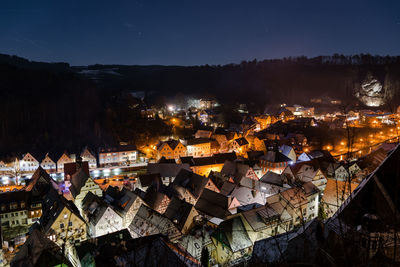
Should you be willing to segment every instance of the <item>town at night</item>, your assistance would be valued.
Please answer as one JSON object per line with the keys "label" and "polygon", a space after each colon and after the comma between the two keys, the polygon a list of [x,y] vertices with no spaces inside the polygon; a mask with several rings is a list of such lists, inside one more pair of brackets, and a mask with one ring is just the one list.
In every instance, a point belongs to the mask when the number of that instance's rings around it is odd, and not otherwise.
{"label": "town at night", "polygon": [[0,267],[205,266],[400,266],[400,118],[400,3],[393,1],[240,1],[84,1],[23,1],[0,2]]}

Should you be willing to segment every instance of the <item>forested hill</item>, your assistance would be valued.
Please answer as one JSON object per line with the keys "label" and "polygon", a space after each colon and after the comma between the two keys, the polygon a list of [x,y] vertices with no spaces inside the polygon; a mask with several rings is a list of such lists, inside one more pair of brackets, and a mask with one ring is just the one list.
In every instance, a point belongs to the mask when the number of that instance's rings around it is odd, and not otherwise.
{"label": "forested hill", "polygon": [[[216,96],[220,101],[232,103],[237,102],[254,102],[259,106],[267,103],[282,102],[308,104],[310,98],[325,96],[343,99],[352,99],[355,92],[360,88],[360,84],[370,72],[383,84],[385,90],[396,92],[400,86],[400,57],[386,57],[366,55],[357,55],[351,56],[335,55],[311,58],[301,57],[259,61],[245,61],[239,64],[232,64],[220,66],[192,66],[188,67],[178,66],[132,66],[110,65],[94,65],[86,67],[74,68],[79,72],[97,81],[101,85],[142,91],[153,92],[172,97],[176,94],[181,93],[201,96],[207,93]],[[400,104],[400,99],[397,94],[394,100]]]}
{"label": "forested hill", "polygon": [[0,55],[0,156],[31,151],[42,153],[52,150],[58,153],[66,149],[74,153],[86,144],[93,148],[122,141],[130,141],[134,143],[140,139],[147,138],[154,133],[158,134],[169,132],[160,121],[150,123],[143,121],[137,111],[129,108],[136,100],[128,93],[134,91],[144,91],[149,93],[145,101],[149,104],[160,102],[166,97],[172,98],[178,95],[189,95],[202,97],[206,95],[213,95],[222,103],[248,103],[252,102],[257,111],[263,111],[266,104],[280,102],[309,104],[310,98],[326,96],[357,101],[353,97],[354,92],[369,72],[383,84],[384,90],[392,92],[392,103],[398,104],[400,99],[398,92],[400,87],[400,57],[375,57],[368,55],[320,57],[310,59],[301,57],[276,60],[252,61],[220,66],[142,66],[96,65],[84,67],[71,67],[66,63],[52,63],[34,62],[14,56]]}

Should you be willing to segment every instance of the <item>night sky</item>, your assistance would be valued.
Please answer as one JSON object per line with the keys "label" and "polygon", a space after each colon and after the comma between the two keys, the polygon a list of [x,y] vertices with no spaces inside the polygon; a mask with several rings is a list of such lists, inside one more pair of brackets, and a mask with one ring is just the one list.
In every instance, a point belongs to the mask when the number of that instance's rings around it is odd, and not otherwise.
{"label": "night sky", "polygon": [[59,61],[68,62],[73,65],[84,65],[96,63],[190,65],[238,63],[243,60],[277,58],[302,55],[313,56],[340,53],[346,54],[367,53],[385,55],[400,55],[400,1],[370,0],[351,1],[297,0],[288,1],[280,0],[268,1],[235,0],[221,1],[192,0],[182,1],[165,0],[155,1],[85,0],[73,1],[53,0],[49,1],[15,0],[0,0],[0,53],[17,55],[38,61]]}

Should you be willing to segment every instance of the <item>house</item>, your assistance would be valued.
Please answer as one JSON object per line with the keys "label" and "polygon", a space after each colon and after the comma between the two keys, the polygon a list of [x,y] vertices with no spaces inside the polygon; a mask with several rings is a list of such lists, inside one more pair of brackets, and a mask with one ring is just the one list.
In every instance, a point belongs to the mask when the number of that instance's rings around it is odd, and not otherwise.
{"label": "house", "polygon": [[28,227],[35,223],[40,218],[42,214],[41,203],[41,197],[37,197],[33,196],[32,192],[27,192],[22,190],[20,191],[5,192],[0,194],[0,218],[2,231],[3,235],[3,239],[8,241],[10,239],[15,237],[12,229],[19,228],[19,232],[28,231]]}
{"label": "house", "polygon": [[198,199],[201,195],[203,191],[206,187],[209,181],[209,178],[204,177],[187,170],[181,169],[173,182],[169,187],[169,193],[170,197],[175,196],[179,198],[179,199],[183,199],[190,204],[195,205]]}
{"label": "house", "polygon": [[259,191],[265,194],[265,197],[269,197],[269,196],[277,194],[284,191],[285,190],[290,187],[288,184],[289,182],[284,175],[282,175],[272,172],[269,171],[266,173],[260,178],[259,183]]}
{"label": "house", "polygon": [[43,168],[39,166],[39,167],[34,173],[31,178],[32,179],[27,180],[26,184],[23,190],[27,192],[32,192],[33,197],[41,197],[48,193],[49,191],[54,190],[58,192],[60,191],[58,184],[55,182]]}
{"label": "house", "polygon": [[[109,205],[103,203],[99,205],[94,205],[90,207],[88,215],[88,220],[89,236],[96,237],[100,236],[121,230],[123,227],[123,220],[121,216],[112,209]],[[93,203],[97,204],[96,202]]]}
{"label": "house", "polygon": [[226,161],[221,171],[222,175],[228,178],[232,178],[233,182],[236,184],[240,184],[241,180],[246,177],[254,180],[258,181],[258,178],[254,171],[249,165],[237,162],[231,161]]}
{"label": "house", "polygon": [[179,160],[180,163],[185,164],[189,164],[190,168],[193,172],[202,176],[208,176],[211,171],[216,172],[218,172],[222,170],[224,163],[227,159],[232,161],[236,159],[236,154],[234,153],[221,153],[219,154],[214,154],[213,156],[207,157],[196,158],[192,157],[181,157]]}
{"label": "house", "polygon": [[277,117],[280,118],[278,119],[284,122],[289,121],[295,119],[295,117],[292,112],[286,109],[283,110],[279,113]]}
{"label": "house", "polygon": [[115,211],[122,217],[123,221],[123,226],[124,228],[128,227],[131,223],[134,217],[139,209],[141,205],[146,205],[144,200],[137,194],[126,189],[122,189],[117,199],[112,203]]}
{"label": "house", "polygon": [[73,158],[71,158],[69,154],[66,152],[64,152],[58,160],[57,163],[57,172],[62,173],[64,172],[64,164],[69,163],[70,163],[74,162]]}
{"label": "house", "polygon": [[163,157],[166,159],[177,159],[180,157],[186,156],[187,154],[187,149],[180,141],[176,140],[171,140],[163,142],[162,142],[157,145],[157,158],[159,159]]}
{"label": "house", "polygon": [[211,145],[212,139],[204,138],[194,138],[196,139],[191,139],[187,140],[187,146],[186,144],[187,150],[187,156],[200,157],[204,157],[211,156]]}
{"label": "house", "polygon": [[99,163],[100,167],[111,166],[128,166],[137,162],[138,156],[138,152],[135,146],[131,145],[122,145],[115,147],[101,148],[99,151]]}
{"label": "house", "polygon": [[[75,242],[86,240],[87,236],[86,226],[87,226],[85,221],[81,216],[79,211],[72,201],[69,201],[52,189],[47,194],[44,199],[42,205],[43,214],[39,221],[42,230],[50,240],[56,243],[60,246],[64,243],[68,247]],[[67,238],[67,242],[65,243],[65,238]]]}
{"label": "house", "polygon": [[290,158],[293,163],[295,163],[297,158],[295,150],[290,146],[283,144],[285,145],[280,146],[279,148],[279,152],[280,152],[287,157]]}
{"label": "house", "polygon": [[162,192],[161,192],[154,187],[150,187],[144,195],[143,200],[147,206],[151,208],[161,214],[163,214],[166,210],[169,205],[170,201],[170,197],[166,194]]}
{"label": "house", "polygon": [[358,162],[354,162],[349,165],[348,170],[350,177],[354,177],[359,173],[362,171],[358,164],[356,163]]}
{"label": "house", "polygon": [[93,179],[87,175],[87,174],[81,167],[77,172],[72,175],[70,181],[71,185],[69,188],[69,190],[74,200],[74,203],[79,210],[81,211],[82,207],[82,202],[88,192],[90,192],[100,197],[103,195],[103,192],[97,183],[95,183]]}
{"label": "house", "polygon": [[301,161],[291,165],[288,165],[282,173],[288,180],[294,182],[294,181],[309,182],[311,181],[315,186],[317,186],[320,191],[323,192],[325,188],[327,182],[327,178],[320,168],[320,164],[319,160],[312,160],[304,162]]}
{"label": "house", "polygon": [[265,205],[267,206],[261,206],[245,210],[235,215],[236,216],[241,216],[244,226],[247,232],[249,237],[253,244],[257,241],[266,238],[279,234],[287,230],[282,228],[280,225],[282,221],[281,216],[272,206]]}
{"label": "house", "polygon": [[170,202],[164,214],[164,216],[174,223],[178,230],[184,235],[188,234],[189,230],[194,226],[194,221],[196,216],[198,216],[198,213],[192,204],[185,202],[185,201],[175,197],[173,197]]}
{"label": "house", "polygon": [[283,171],[289,164],[293,163],[292,159],[291,159],[280,152],[276,149],[272,150],[274,151],[267,151],[267,153],[259,158],[259,160],[260,164],[259,164],[263,171],[263,173],[266,173],[267,171],[271,171],[279,174],[283,172]]}
{"label": "house", "polygon": [[53,173],[56,172],[57,168],[57,166],[55,162],[50,158],[49,153],[46,153],[45,157],[41,162],[40,166],[44,169],[49,173]]}
{"label": "house", "polygon": [[[225,188],[221,189],[221,194],[222,193],[235,198],[238,200],[241,205],[241,206],[246,205],[257,203],[263,206],[266,202],[266,195],[262,192],[260,190],[256,190],[259,188],[259,184],[254,184],[254,187],[244,186],[235,186],[232,191],[228,194],[226,194],[224,189]],[[223,185],[227,185],[230,183],[226,183]]]}
{"label": "house", "polygon": [[19,162],[21,172],[34,172],[39,166],[39,162],[36,158],[32,156],[32,154],[28,152],[28,153],[25,154]]}
{"label": "house", "polygon": [[[193,230],[194,234],[192,236],[191,234],[183,236],[178,242],[178,246],[184,248],[186,251],[186,253],[192,256],[196,259],[200,261],[203,255],[207,253],[208,255],[212,255],[213,251],[215,247],[212,242],[211,237],[211,233],[207,224],[202,227],[197,227],[196,230]],[[210,257],[210,264],[212,264],[214,260]]]}
{"label": "house", "polygon": [[146,206],[142,205],[139,209],[134,218],[131,224],[128,229],[130,232],[133,238],[137,238],[152,235],[160,234],[168,236],[168,239],[173,242],[181,237],[182,235],[175,224],[166,217]]}
{"label": "house", "polygon": [[97,161],[94,153],[90,151],[88,147],[85,147],[80,156],[82,159],[82,161],[84,161],[88,162],[89,166],[90,169],[94,169],[97,168]]}
{"label": "house", "polygon": [[219,152],[224,153],[228,152],[229,147],[228,146],[228,140],[225,134],[218,134],[214,133],[211,137],[213,139],[218,143],[219,147]]}
{"label": "house", "polygon": [[239,137],[241,138],[234,139],[234,140],[230,142],[229,147],[230,151],[233,151],[239,154],[243,154],[246,153],[249,148],[249,142],[243,137]]}
{"label": "house", "polygon": [[337,180],[344,181],[348,180],[349,176],[349,172],[346,170],[345,166],[344,166],[340,164],[334,164],[332,165],[333,171],[333,177]]}
{"label": "house", "polygon": [[266,201],[269,205],[275,205],[275,207],[279,206],[285,210],[290,216],[292,218],[290,222],[289,228],[292,228],[294,226],[299,225],[312,219],[318,216],[319,195],[319,191],[317,187],[311,182],[306,182],[308,183],[299,184],[278,194],[268,197]]}
{"label": "house", "polygon": [[310,155],[306,152],[304,152],[298,156],[297,161],[309,161],[313,159],[311,155]]}
{"label": "house", "polygon": [[254,135],[248,135],[247,137],[246,135],[246,140],[247,140],[249,144],[248,149],[255,151],[266,151],[266,149],[264,141],[258,137]]}
{"label": "house", "polygon": [[203,191],[195,206],[196,210],[206,215],[210,218],[216,218],[223,219],[232,214],[236,212],[236,208],[241,205],[238,200],[234,197],[224,195],[208,189],[206,187]]}
{"label": "house", "polygon": [[162,181],[164,185],[168,185],[173,182],[175,178],[181,169],[183,169],[190,170],[190,166],[187,164],[166,163],[165,163],[149,163],[147,166],[147,174],[160,174]]}
{"label": "house", "polygon": [[236,215],[236,217],[223,221],[214,232],[211,236],[215,249],[211,256],[215,260],[217,264],[225,266],[226,265],[232,265],[239,264],[242,260],[243,262],[251,258],[250,257],[252,252],[253,244],[246,230],[241,217]]}
{"label": "house", "polygon": [[268,115],[261,115],[257,116],[254,116],[254,118],[258,123],[258,125],[257,130],[260,131],[266,129],[271,123],[272,125],[272,117]]}

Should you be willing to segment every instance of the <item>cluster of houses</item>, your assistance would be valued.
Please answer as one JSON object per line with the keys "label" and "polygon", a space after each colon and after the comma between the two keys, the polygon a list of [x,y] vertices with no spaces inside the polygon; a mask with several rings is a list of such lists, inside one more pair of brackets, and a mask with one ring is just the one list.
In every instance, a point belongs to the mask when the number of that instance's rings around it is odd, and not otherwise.
{"label": "cluster of houses", "polygon": [[[89,176],[90,163],[79,159],[64,164],[64,182],[56,183],[40,165],[21,191],[2,193],[0,215],[3,245],[5,252],[14,256],[11,262],[20,266],[28,264],[35,266],[43,260],[40,256],[50,252],[41,244],[56,245],[60,250],[52,250],[55,259],[68,261],[71,266],[81,266],[89,262],[101,260],[101,248],[106,245],[106,238],[115,238],[120,244],[132,243],[131,249],[124,249],[122,254],[110,254],[110,265],[115,265],[117,261],[125,261],[129,253],[143,253],[134,250],[141,247],[133,244],[158,245],[176,260],[190,266],[200,265],[205,252],[211,264],[234,265],[251,258],[255,244],[261,241],[296,229],[321,216],[332,216],[357,186],[359,181],[356,174],[362,170],[362,166],[344,165],[334,160],[327,151],[314,151],[298,155],[291,146],[274,144],[271,150],[246,152],[247,156],[243,157],[233,151],[198,157],[182,155],[177,159],[163,157],[156,163],[148,163],[147,173],[138,176],[133,187],[102,187]],[[379,165],[386,157],[387,152],[382,149],[363,161],[365,165]],[[29,247],[35,245],[39,247],[33,258]]]}
{"label": "cluster of houses", "polygon": [[98,154],[95,153],[86,147],[78,156],[75,154],[71,154],[64,152],[58,156],[53,156],[48,153],[42,158],[31,153],[27,153],[6,163],[4,161],[0,161],[0,174],[5,175],[18,176],[24,174],[32,174],[39,166],[49,173],[64,173],[64,164],[75,162],[79,156],[82,160],[88,162],[89,168],[94,169],[99,167],[114,166],[128,166],[144,159],[140,157],[139,153],[135,146],[129,145],[121,145],[117,147],[100,148]]}
{"label": "cluster of houses", "polygon": [[[301,128],[317,126],[317,121],[313,119],[314,109],[296,105],[292,107],[281,105],[278,111],[266,113],[274,115],[247,116],[241,125],[233,126],[228,129],[198,130],[193,137],[183,140],[171,140],[159,142],[155,147],[158,160],[147,164],[146,173],[141,174],[128,184],[114,187],[109,184],[101,184],[90,177],[90,170],[101,166],[128,166],[139,161],[141,157],[135,147],[126,145],[113,148],[101,148],[97,155],[86,148],[77,157],[64,152],[56,161],[47,154],[42,160],[29,153],[10,163],[0,162],[0,173],[34,173],[20,190],[0,194],[0,206],[1,238],[5,263],[15,266],[35,266],[63,264],[69,266],[93,266],[100,262],[109,266],[164,266],[170,264],[193,266],[210,265],[232,266],[251,261],[264,264],[279,261],[280,257],[268,253],[289,250],[289,243],[302,235],[313,236],[306,231],[316,225],[316,219],[334,218],[329,225],[332,229],[343,221],[348,224],[347,218],[338,216],[341,212],[354,213],[354,208],[349,210],[348,196],[357,196],[366,183],[382,193],[384,201],[390,201],[378,178],[371,178],[369,174],[376,172],[393,152],[394,145],[382,146],[366,156],[355,161],[342,162],[335,160],[327,150],[307,150],[309,143],[306,136],[300,133],[275,134],[265,131],[270,125],[288,121]],[[204,100],[198,115],[204,124],[209,124],[217,117],[208,112],[215,104]],[[49,174],[55,172],[64,173],[63,180],[56,182]],[[374,241],[380,236],[374,232]],[[375,219],[370,213],[369,220]]]}

